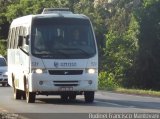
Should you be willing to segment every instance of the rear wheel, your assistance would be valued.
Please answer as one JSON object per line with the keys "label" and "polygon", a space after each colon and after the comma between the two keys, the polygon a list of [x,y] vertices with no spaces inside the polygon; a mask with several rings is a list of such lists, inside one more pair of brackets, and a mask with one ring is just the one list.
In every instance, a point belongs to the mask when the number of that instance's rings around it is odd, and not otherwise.
{"label": "rear wheel", "polygon": [[94,100],[94,91],[86,91],[85,93],[84,91],[85,102],[88,103],[92,103]]}
{"label": "rear wheel", "polygon": [[6,84],[7,83],[2,83],[3,88]]}
{"label": "rear wheel", "polygon": [[17,99],[15,100],[20,99],[21,99],[21,92],[18,88],[17,90],[14,86],[14,99]]}
{"label": "rear wheel", "polygon": [[21,90],[17,89],[16,88],[15,84],[15,80],[13,80],[13,84],[14,94],[14,99],[17,100],[21,99]]}
{"label": "rear wheel", "polygon": [[23,100],[26,100],[26,95],[25,91],[22,91],[21,98],[22,96]]}

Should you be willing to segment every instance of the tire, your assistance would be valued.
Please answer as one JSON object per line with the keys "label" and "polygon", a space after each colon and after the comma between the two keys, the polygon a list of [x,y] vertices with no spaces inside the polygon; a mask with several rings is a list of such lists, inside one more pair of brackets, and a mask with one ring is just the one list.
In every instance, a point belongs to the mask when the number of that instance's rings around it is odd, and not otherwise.
{"label": "tire", "polygon": [[3,88],[6,84],[7,83],[2,83]]}
{"label": "tire", "polygon": [[26,95],[25,91],[22,91],[21,98],[22,96],[23,100],[26,100]]}
{"label": "tire", "polygon": [[25,87],[26,91],[25,92],[26,96],[25,99],[26,97],[26,102],[29,103],[35,103],[35,101],[36,93],[32,92],[29,92],[29,88],[27,87],[29,87],[27,83],[26,84],[26,89]]}
{"label": "tire", "polygon": [[68,99],[68,95],[64,94],[61,95],[61,100],[63,101],[67,101]]}
{"label": "tire", "polygon": [[11,87],[10,86],[7,82],[7,87]]}
{"label": "tire", "polygon": [[35,96],[36,96],[34,92],[26,92],[26,99],[27,103],[35,103]]}
{"label": "tire", "polygon": [[94,91],[86,91],[85,93],[84,91],[84,96],[86,104],[87,103],[92,103],[94,100]]}
{"label": "tire", "polygon": [[69,100],[75,100],[76,98],[76,94],[70,94],[69,96]]}
{"label": "tire", "polygon": [[14,93],[14,99],[16,100],[20,100],[21,98],[21,90],[17,89],[16,89],[15,85],[15,81],[13,81],[13,85]]}
{"label": "tire", "polygon": [[14,99],[16,100],[20,100],[21,98],[21,91],[17,89],[14,87]]}

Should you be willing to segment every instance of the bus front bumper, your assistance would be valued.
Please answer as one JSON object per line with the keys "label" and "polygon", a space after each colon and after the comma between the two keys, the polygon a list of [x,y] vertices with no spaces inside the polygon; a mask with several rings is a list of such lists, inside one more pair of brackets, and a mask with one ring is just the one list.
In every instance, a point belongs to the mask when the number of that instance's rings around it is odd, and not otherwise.
{"label": "bus front bumper", "polygon": [[29,81],[29,88],[30,92],[61,92],[76,91],[74,92],[83,91],[96,91],[98,86],[98,73],[91,74],[85,73],[87,74],[79,75],[57,75],[39,74],[34,74],[30,75],[30,78],[28,79],[33,81]]}

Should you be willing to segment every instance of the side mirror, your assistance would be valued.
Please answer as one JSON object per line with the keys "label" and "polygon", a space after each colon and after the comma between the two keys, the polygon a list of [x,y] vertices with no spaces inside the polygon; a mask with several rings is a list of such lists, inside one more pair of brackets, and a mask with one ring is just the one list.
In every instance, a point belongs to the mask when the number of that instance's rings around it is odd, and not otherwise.
{"label": "side mirror", "polygon": [[18,47],[21,47],[23,44],[23,36],[19,36],[18,41]]}

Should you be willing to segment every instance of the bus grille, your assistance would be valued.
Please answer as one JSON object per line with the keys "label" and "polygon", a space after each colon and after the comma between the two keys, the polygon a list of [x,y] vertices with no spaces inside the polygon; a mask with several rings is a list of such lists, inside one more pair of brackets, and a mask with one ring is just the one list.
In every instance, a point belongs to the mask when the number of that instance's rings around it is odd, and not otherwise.
{"label": "bus grille", "polygon": [[83,72],[83,70],[49,70],[49,74],[52,75],[81,75]]}
{"label": "bus grille", "polygon": [[54,85],[57,86],[78,86],[79,82],[77,81],[53,81]]}

